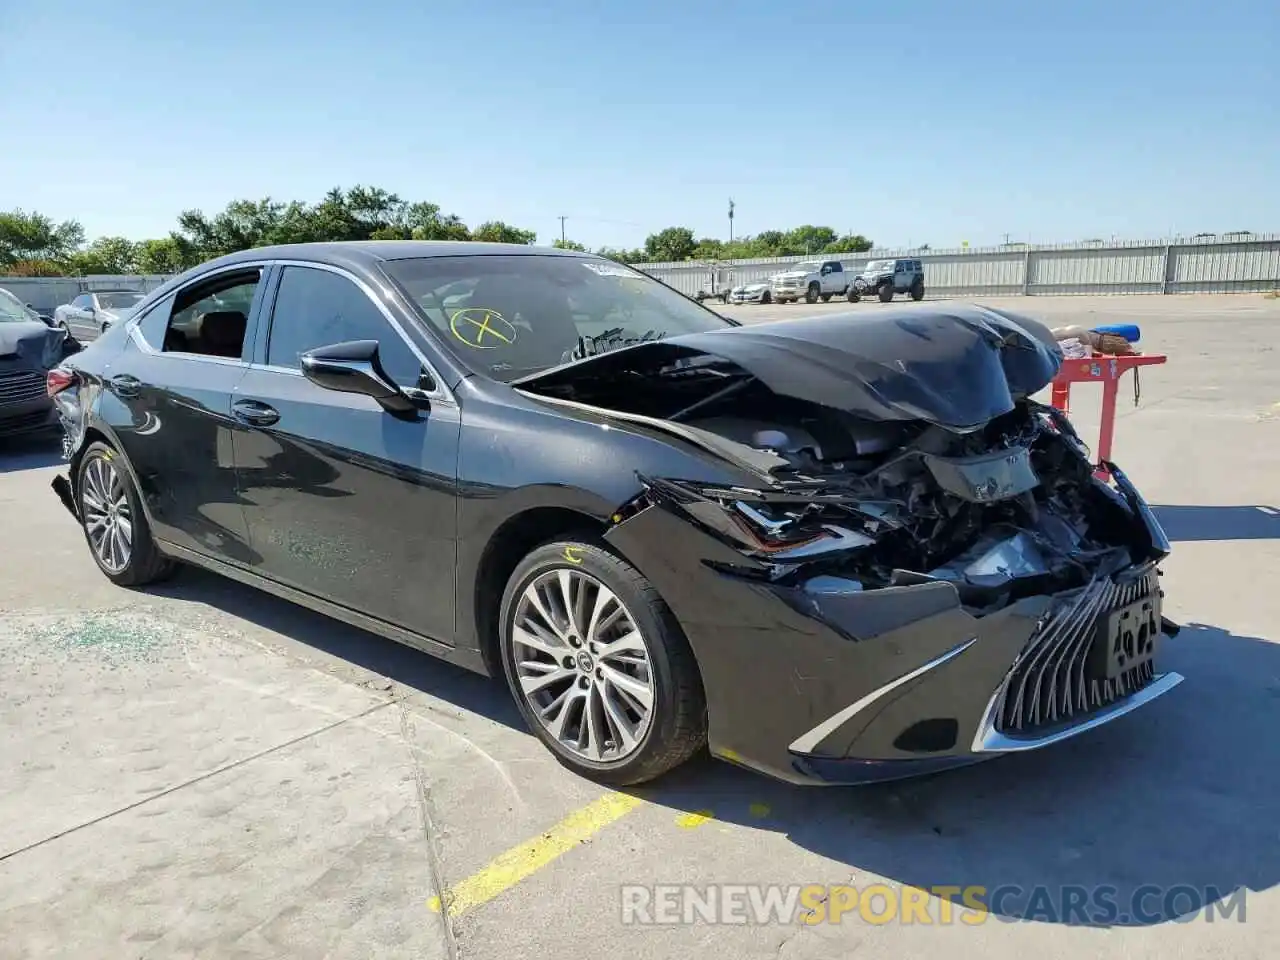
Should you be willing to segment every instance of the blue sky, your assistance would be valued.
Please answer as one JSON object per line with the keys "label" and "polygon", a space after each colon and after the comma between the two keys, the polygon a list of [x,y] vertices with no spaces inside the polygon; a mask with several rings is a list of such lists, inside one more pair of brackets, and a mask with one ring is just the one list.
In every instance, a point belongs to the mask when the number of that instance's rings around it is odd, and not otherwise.
{"label": "blue sky", "polygon": [[647,234],[674,223],[723,238],[728,197],[735,199],[737,235],[809,222],[866,234],[882,245],[1038,242],[1236,230],[1280,231],[1280,4],[1272,2],[991,2],[833,3],[510,0],[367,0],[363,2],[132,0],[0,0],[0,210],[18,207],[82,221],[89,235],[163,236],[184,207],[215,211],[235,197],[317,200],[327,188],[365,183],[440,205],[471,223],[499,218],[555,239],[563,213],[569,237],[591,245],[638,246]]}

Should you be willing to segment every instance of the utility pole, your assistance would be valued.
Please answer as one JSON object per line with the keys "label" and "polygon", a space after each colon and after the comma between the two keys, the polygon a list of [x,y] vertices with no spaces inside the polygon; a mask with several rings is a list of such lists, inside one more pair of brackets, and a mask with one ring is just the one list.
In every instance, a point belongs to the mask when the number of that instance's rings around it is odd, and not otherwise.
{"label": "utility pole", "polygon": [[561,238],[562,244],[566,242],[565,227],[566,216],[558,216],[558,218],[561,224]]}
{"label": "utility pole", "polygon": [[729,243],[732,244],[734,240],[734,228],[733,224],[735,204],[731,197],[729,200],[728,214],[729,226]]}

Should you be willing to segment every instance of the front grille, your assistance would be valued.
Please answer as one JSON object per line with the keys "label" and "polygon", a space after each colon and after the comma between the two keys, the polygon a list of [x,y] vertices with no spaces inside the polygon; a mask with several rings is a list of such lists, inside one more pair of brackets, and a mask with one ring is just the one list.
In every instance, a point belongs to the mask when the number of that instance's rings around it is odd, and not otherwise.
{"label": "front grille", "polygon": [[29,401],[46,395],[45,377],[40,374],[29,370],[9,373],[0,373],[0,404],[14,404]]}
{"label": "front grille", "polygon": [[1103,617],[1108,613],[1159,593],[1158,573],[1153,569],[1140,579],[1118,585],[1109,578],[1101,578],[1056,603],[1030,639],[1005,679],[997,712],[996,729],[1003,733],[1028,733],[1040,727],[1070,722],[1143,688],[1154,679],[1154,663],[1150,659],[1110,679],[1092,673],[1089,655]]}

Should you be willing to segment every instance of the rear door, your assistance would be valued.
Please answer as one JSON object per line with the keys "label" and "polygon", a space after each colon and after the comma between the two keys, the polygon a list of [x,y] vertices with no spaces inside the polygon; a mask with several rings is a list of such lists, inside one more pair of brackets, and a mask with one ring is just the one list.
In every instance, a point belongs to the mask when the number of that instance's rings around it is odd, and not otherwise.
{"label": "rear door", "polygon": [[911,279],[911,275],[910,268],[911,262],[907,260],[896,260],[894,267],[894,286],[896,291],[901,292],[906,290],[910,287]]}
{"label": "rear door", "polygon": [[314,264],[284,264],[268,322],[256,348],[256,362],[236,387],[232,407],[248,433],[235,447],[239,486],[258,572],[282,583],[447,644],[454,639],[459,410],[445,387],[429,393],[430,402],[415,415],[393,415],[367,396],[324,390],[301,375],[299,355],[309,349],[350,340],[377,339],[385,372],[403,387],[418,387],[426,359],[399,332],[390,314],[355,275]]}
{"label": "rear door", "polygon": [[[267,277],[265,264],[248,264],[201,276],[140,315],[122,352],[111,361],[105,373],[100,414],[116,434],[149,507],[156,537],[225,562],[251,565],[253,558],[237,493],[233,449],[239,425],[231,416],[231,394],[246,371],[255,321],[260,310]],[[201,318],[216,309],[242,314],[245,326],[238,342],[210,342],[202,336]]]}

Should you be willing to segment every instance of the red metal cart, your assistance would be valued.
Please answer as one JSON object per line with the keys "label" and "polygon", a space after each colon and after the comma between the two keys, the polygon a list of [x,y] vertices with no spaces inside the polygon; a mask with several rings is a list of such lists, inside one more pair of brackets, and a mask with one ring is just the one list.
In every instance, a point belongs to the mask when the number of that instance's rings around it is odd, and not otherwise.
{"label": "red metal cart", "polygon": [[[1086,358],[1066,359],[1052,383],[1051,405],[1069,415],[1070,394],[1072,383],[1098,382],[1102,384],[1103,391],[1100,428],[1097,455],[1099,462],[1110,460],[1114,433],[1114,424],[1119,383],[1124,374],[1143,366],[1166,364],[1167,356],[1159,354],[1131,354],[1118,356],[1096,355]],[[1100,466],[1096,473],[1103,479],[1109,479],[1108,472]]]}

